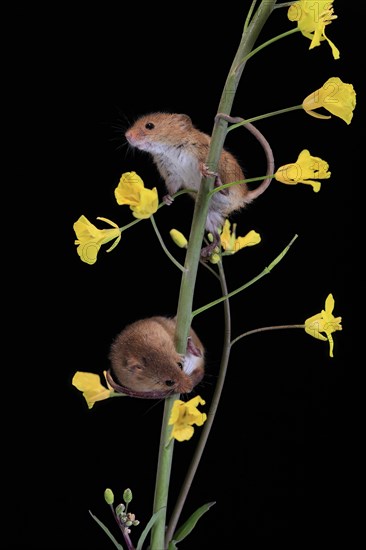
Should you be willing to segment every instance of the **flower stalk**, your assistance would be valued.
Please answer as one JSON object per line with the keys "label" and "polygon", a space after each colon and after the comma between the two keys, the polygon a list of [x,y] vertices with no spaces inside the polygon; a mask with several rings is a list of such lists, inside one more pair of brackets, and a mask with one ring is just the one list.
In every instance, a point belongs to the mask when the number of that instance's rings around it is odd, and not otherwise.
{"label": "flower stalk", "polygon": [[[195,285],[209,204],[209,192],[213,189],[215,176],[207,176],[202,178],[200,188],[196,198],[187,252],[184,266],[186,270],[182,275],[177,311],[177,325],[175,337],[177,353],[185,354],[187,341],[192,319],[192,309]],[[179,393],[165,400],[164,415],[162,426],[155,490],[153,513],[161,509],[164,510],[152,528],[151,539],[151,550],[166,549],[165,538],[166,515],[173,448],[173,442],[166,446],[171,428],[168,422],[174,401],[179,398]],[[251,51],[265,23],[272,11],[276,0],[263,0],[254,15],[249,25],[244,29],[238,49],[227,78],[218,107],[218,112],[230,114],[235,95],[245,64],[243,60]],[[224,143],[226,135],[227,122],[222,119],[215,119],[207,163],[209,169],[216,173],[219,159]]]}
{"label": "flower stalk", "polygon": [[[180,492],[176,501],[175,506],[168,525],[166,535],[166,546],[172,538],[189,491],[191,486],[210,433],[219,403],[225,380],[230,354],[231,324],[231,320],[229,300],[227,299],[223,303],[224,311],[224,333],[223,350],[221,358],[219,373],[209,411],[198,443],[193,456]],[[227,296],[228,292],[225,275],[222,262],[219,262],[218,265],[221,290],[224,297]]]}

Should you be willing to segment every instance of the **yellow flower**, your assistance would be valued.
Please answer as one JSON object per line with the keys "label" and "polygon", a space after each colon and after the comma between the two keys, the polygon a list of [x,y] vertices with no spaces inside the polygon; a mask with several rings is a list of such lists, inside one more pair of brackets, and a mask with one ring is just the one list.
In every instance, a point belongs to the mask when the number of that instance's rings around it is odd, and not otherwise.
{"label": "yellow flower", "polygon": [[318,157],[313,157],[308,150],[304,149],[300,154],[296,162],[292,164],[288,164],[280,167],[275,174],[275,179],[285,184],[294,185],[298,183],[302,183],[312,185],[314,192],[319,192],[321,185],[320,181],[315,181],[309,178],[326,179],[330,178],[331,174],[328,170],[329,166],[327,162]]}
{"label": "yellow flower", "polygon": [[185,236],[179,231],[175,229],[171,229],[170,231],[170,235],[175,244],[181,248],[186,248],[188,243],[188,242]]}
{"label": "yellow flower", "polygon": [[[333,342],[332,333],[338,330],[342,330],[341,322],[343,318],[339,317],[335,318],[332,313],[334,308],[334,300],[332,294],[329,294],[325,302],[325,310],[323,310],[319,313],[309,318],[305,322],[305,331],[310,335],[318,339],[325,341],[329,340],[330,352],[330,357],[333,357]],[[324,332],[326,337],[319,333]]]}
{"label": "yellow flower", "polygon": [[333,0],[321,0],[315,1],[311,0],[300,0],[290,6],[288,12],[288,19],[291,21],[297,21],[298,27],[304,36],[311,40],[310,49],[320,45],[321,41],[327,41],[331,48],[334,59],[339,59],[340,55],[339,51],[333,43],[329,40],[325,34],[325,27],[338,17],[334,13],[333,5]]}
{"label": "yellow flower", "polygon": [[[74,375],[72,380],[72,384],[79,390],[83,392],[83,395],[88,405],[89,409],[91,409],[96,401],[100,401],[109,398],[113,392],[107,381],[108,389],[101,384],[99,375],[93,373],[77,371]],[[102,374],[106,375],[105,370]]]}
{"label": "yellow flower", "polygon": [[152,214],[156,212],[158,208],[158,196],[156,188],[150,189],[145,189],[143,181],[135,172],[127,172],[121,175],[120,181],[115,191],[115,195],[118,205],[130,205],[130,209],[132,210],[134,217],[141,219],[149,218]]}
{"label": "yellow flower", "polygon": [[111,240],[116,239],[112,246],[106,251],[108,252],[112,250],[119,242],[121,238],[121,231],[115,223],[105,218],[99,217],[97,218],[113,226],[113,229],[98,229],[83,215],[74,223],[73,227],[77,237],[75,244],[79,245],[77,251],[82,261],[92,265],[96,262],[98,253],[102,244],[105,244]]}
{"label": "yellow flower", "polygon": [[314,109],[323,107],[334,115],[339,117],[344,120],[349,125],[353,116],[353,111],[356,105],[356,94],[352,84],[343,83],[339,77],[330,77],[322,87],[306,97],[302,104],[304,109],[308,114],[317,118],[328,119],[332,117],[319,114],[314,112]]}
{"label": "yellow flower", "polygon": [[179,441],[189,440],[192,436],[194,432],[193,423],[201,427],[208,417],[205,413],[201,413],[197,408],[198,404],[204,405],[205,401],[199,396],[197,396],[186,402],[180,400],[176,400],[173,405],[169,421],[169,425],[173,426],[171,433],[171,439],[174,438]]}
{"label": "yellow flower", "polygon": [[243,248],[248,246],[252,246],[257,244],[262,240],[259,234],[252,229],[246,236],[242,236],[236,237],[236,225],[238,224],[233,224],[233,229],[231,233],[230,228],[230,222],[226,218],[220,237],[221,244],[224,250],[228,253],[233,254]]}

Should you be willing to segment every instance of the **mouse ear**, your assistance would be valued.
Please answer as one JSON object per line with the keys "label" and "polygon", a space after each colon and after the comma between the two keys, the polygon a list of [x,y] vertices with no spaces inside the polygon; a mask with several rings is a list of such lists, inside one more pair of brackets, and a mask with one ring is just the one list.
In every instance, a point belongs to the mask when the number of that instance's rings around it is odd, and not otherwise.
{"label": "mouse ear", "polygon": [[125,362],[125,366],[130,372],[133,371],[140,371],[144,369],[144,364],[138,358],[133,356],[129,356],[126,360]]}
{"label": "mouse ear", "polygon": [[177,114],[176,116],[179,122],[186,128],[190,128],[193,126],[191,118],[188,115],[184,114]]}

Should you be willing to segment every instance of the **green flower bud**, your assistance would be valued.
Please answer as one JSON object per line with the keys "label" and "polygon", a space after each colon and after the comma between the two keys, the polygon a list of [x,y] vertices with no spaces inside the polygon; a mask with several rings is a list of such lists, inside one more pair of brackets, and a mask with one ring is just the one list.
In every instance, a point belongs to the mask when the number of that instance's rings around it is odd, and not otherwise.
{"label": "green flower bud", "polygon": [[111,489],[107,488],[104,493],[104,498],[106,502],[108,505],[112,505],[114,502],[114,495]]}
{"label": "green flower bud", "polygon": [[209,259],[210,263],[215,264],[217,264],[220,260],[221,259],[219,254],[215,253],[213,253],[210,257]]}
{"label": "green flower bud", "polygon": [[128,528],[129,527],[132,525],[132,521],[129,520],[125,522],[125,524]]}
{"label": "green flower bud", "polygon": [[125,505],[121,503],[116,507],[116,511],[115,509],[117,515],[121,515],[124,511],[125,509]]}
{"label": "green flower bud", "polygon": [[140,524],[140,521],[138,520],[134,520],[132,523],[133,526],[136,526]]}
{"label": "green flower bud", "polygon": [[132,498],[132,493],[131,489],[127,488],[124,492],[123,495],[123,499],[126,504],[130,503],[131,502],[133,497]]}

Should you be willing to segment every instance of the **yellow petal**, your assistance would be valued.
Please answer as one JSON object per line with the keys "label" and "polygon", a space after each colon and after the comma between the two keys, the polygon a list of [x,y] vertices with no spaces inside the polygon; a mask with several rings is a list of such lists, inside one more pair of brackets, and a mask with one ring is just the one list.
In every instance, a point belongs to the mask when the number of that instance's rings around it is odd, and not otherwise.
{"label": "yellow petal", "polygon": [[156,188],[150,189],[145,189],[145,188],[140,191],[140,199],[136,205],[131,205],[130,207],[133,212],[134,217],[140,219],[144,219],[148,218],[157,211],[158,207],[158,196]]}
{"label": "yellow petal", "polygon": [[322,341],[327,341],[327,338],[323,336],[319,331],[323,330],[322,324],[318,321],[314,321],[310,324],[305,322],[305,330],[308,334],[317,339],[324,340]]}
{"label": "yellow petal", "polygon": [[72,383],[78,390],[83,392],[83,396],[87,402],[89,408],[92,408],[95,402],[109,398],[111,394],[111,391],[103,386],[100,382],[100,378],[98,374],[77,371],[73,376]]}
{"label": "yellow petal", "polygon": [[245,247],[249,246],[253,246],[257,244],[261,241],[261,237],[260,234],[253,230],[252,230],[245,236],[240,236],[236,238],[235,243],[235,251],[237,251]]}
{"label": "yellow petal", "polygon": [[175,428],[173,428],[171,437],[181,442],[184,441],[191,439],[194,433],[194,429],[193,427],[189,425],[184,425],[186,426]]}
{"label": "yellow petal", "polygon": [[82,261],[90,265],[92,265],[96,262],[98,253],[100,249],[100,245],[95,241],[84,242],[77,247],[77,252],[80,257]]}
{"label": "yellow petal", "polygon": [[115,197],[119,205],[137,205],[140,200],[140,193],[144,188],[144,184],[141,178],[134,172],[128,172],[123,174],[122,175],[118,185],[115,191]]}
{"label": "yellow petal", "polygon": [[175,424],[179,417],[180,407],[183,403],[184,406],[184,402],[178,399],[173,403],[173,404],[169,421],[169,425]]}
{"label": "yellow petal", "polygon": [[92,389],[97,388],[101,386],[100,382],[100,378],[98,374],[93,373],[77,371],[74,375],[72,380],[72,384],[81,391],[86,391]]}
{"label": "yellow petal", "polygon": [[332,314],[334,308],[335,302],[332,294],[329,294],[326,299],[325,304],[325,310],[327,313]]}

